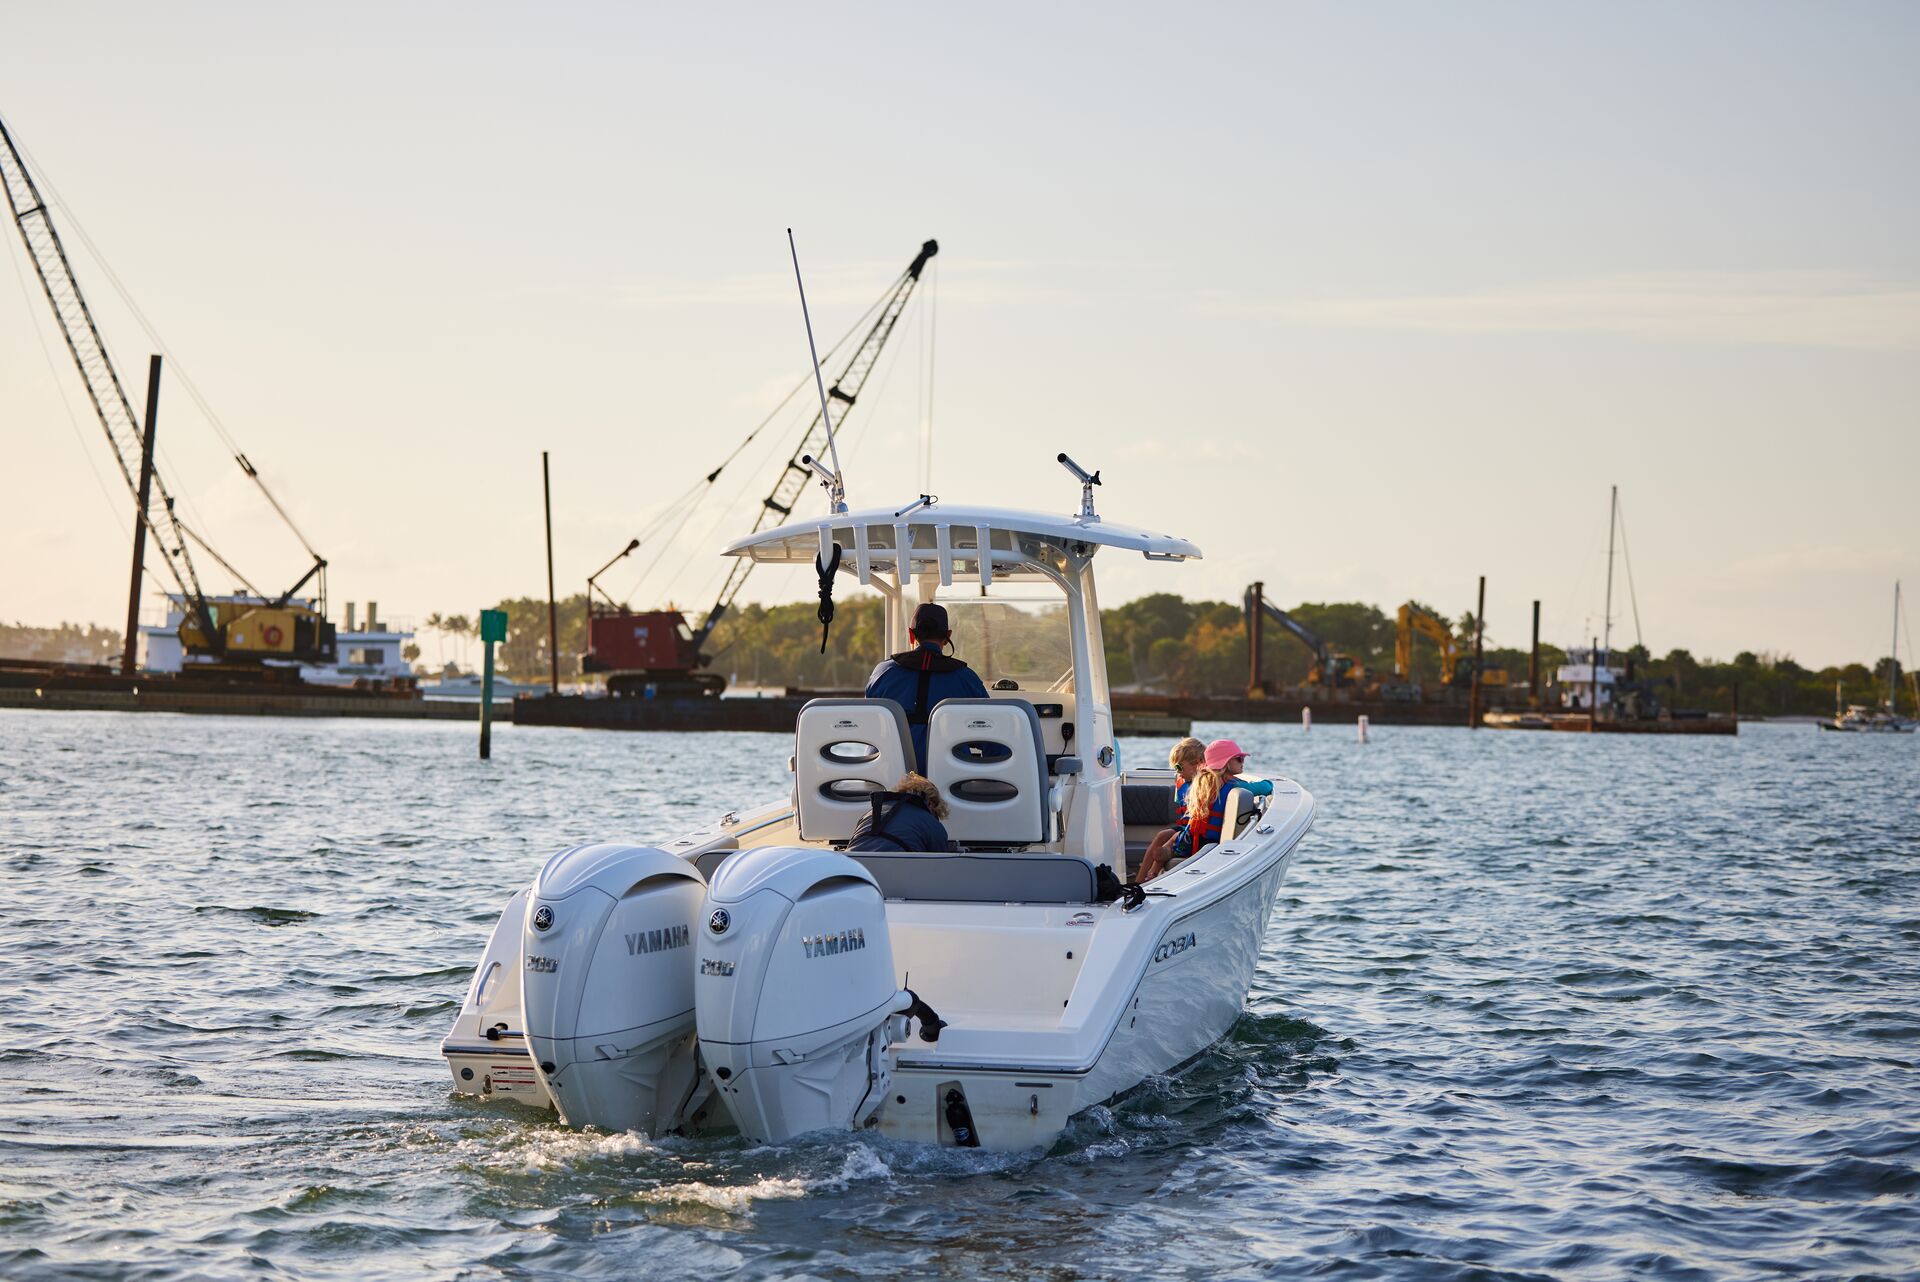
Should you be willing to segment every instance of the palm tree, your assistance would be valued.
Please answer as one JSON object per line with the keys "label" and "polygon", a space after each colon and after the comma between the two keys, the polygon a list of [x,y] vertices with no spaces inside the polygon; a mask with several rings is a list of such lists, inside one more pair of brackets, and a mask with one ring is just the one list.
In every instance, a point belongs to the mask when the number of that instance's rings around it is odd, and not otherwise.
{"label": "palm tree", "polygon": [[462,667],[466,667],[467,649],[466,641],[469,636],[477,634],[477,622],[466,614],[454,614],[440,619],[438,627],[443,634],[450,634],[460,639],[459,655]]}

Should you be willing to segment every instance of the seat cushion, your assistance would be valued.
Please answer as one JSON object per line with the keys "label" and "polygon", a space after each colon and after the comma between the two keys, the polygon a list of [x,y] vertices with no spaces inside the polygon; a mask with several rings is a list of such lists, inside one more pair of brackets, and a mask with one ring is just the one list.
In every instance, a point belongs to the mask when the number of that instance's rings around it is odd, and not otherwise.
{"label": "seat cushion", "polygon": [[873,875],[886,899],[989,903],[1096,903],[1096,875],[1094,863],[1080,856],[1045,854],[856,853],[851,855]]}

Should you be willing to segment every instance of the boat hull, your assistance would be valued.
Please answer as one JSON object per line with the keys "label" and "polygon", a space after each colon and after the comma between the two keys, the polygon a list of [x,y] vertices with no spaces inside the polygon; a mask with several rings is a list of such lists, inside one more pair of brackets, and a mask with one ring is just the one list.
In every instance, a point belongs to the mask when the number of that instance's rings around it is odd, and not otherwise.
{"label": "boat hull", "polygon": [[[918,955],[896,946],[902,986],[912,986],[951,1023],[936,1044],[912,1038],[891,1045],[892,1081],[873,1126],[892,1139],[1016,1151],[1053,1144],[1075,1116],[1193,1060],[1228,1034],[1243,1012],[1277,894],[1313,819],[1313,798],[1290,781],[1277,781],[1274,796],[1241,836],[1208,849],[1152,883],[1147,900],[1130,912],[1119,904],[999,906],[888,900],[889,934],[901,941],[916,930],[945,936]],[[552,1106],[525,1051],[519,1007],[519,924],[527,909],[524,890],[508,904],[467,993],[467,1001],[443,1047],[458,1092]],[[674,852],[699,866],[725,857],[748,832],[786,822],[788,815],[772,807],[669,843]],[[1002,1005],[970,1010],[956,1008],[959,975],[981,975],[1007,1000]],[[1077,966],[1048,997],[1033,997],[1047,982],[1036,969],[1035,939],[1052,952],[1055,967]],[[687,1124],[700,1132],[725,1127],[716,1109],[690,1109]],[[952,1100],[964,1100],[965,1134],[957,1134]],[[1067,994],[1051,1015],[1037,1007]]]}
{"label": "boat hull", "polygon": [[940,1060],[937,1047],[902,1047],[893,1074],[892,1097],[878,1119],[878,1130],[893,1139],[952,1144],[951,1129],[945,1123],[945,1096],[955,1085],[963,1089],[981,1149],[1018,1150],[1053,1144],[1075,1116],[1189,1062],[1223,1039],[1242,1015],[1275,897],[1293,857],[1290,848],[1263,873],[1230,892],[1169,919],[1155,938],[1146,969],[1129,993],[1121,1016],[1089,1065],[1067,1067]]}

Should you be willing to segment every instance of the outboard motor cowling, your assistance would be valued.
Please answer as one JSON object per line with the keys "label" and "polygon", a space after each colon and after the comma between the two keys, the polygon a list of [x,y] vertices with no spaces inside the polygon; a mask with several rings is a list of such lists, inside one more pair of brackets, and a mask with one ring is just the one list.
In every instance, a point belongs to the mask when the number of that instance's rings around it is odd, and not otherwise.
{"label": "outboard motor cowling", "polygon": [[778,1142],[809,1131],[859,1127],[879,1110],[891,1080],[887,1046],[905,1035],[912,995],[897,988],[882,895],[868,870],[843,854],[815,849],[768,847],[734,854],[717,870],[707,892],[697,946],[696,1009],[701,1056],[723,1102],[743,1135],[762,1142]]}
{"label": "outboard motor cowling", "polygon": [[661,1133],[679,1125],[681,1108],[697,1083],[693,980],[693,939],[705,890],[703,878],[690,862],[663,850],[603,843],[560,851],[547,862],[529,890],[521,930],[523,1019],[536,1070],[567,1125]]}

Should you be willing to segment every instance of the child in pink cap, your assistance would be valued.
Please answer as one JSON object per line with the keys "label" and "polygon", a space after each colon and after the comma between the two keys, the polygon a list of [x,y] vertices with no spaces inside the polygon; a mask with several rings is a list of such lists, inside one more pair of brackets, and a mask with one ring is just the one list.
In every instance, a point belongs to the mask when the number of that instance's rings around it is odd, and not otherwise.
{"label": "child in pink cap", "polygon": [[[1172,858],[1183,858],[1221,840],[1227,795],[1237,788],[1256,796],[1271,796],[1274,787],[1270,780],[1248,782],[1238,778],[1244,772],[1246,753],[1233,740],[1221,739],[1208,745],[1202,764],[1187,792],[1185,813],[1169,845]],[[1143,864],[1140,880],[1144,882],[1161,871],[1157,864],[1151,871]]]}

